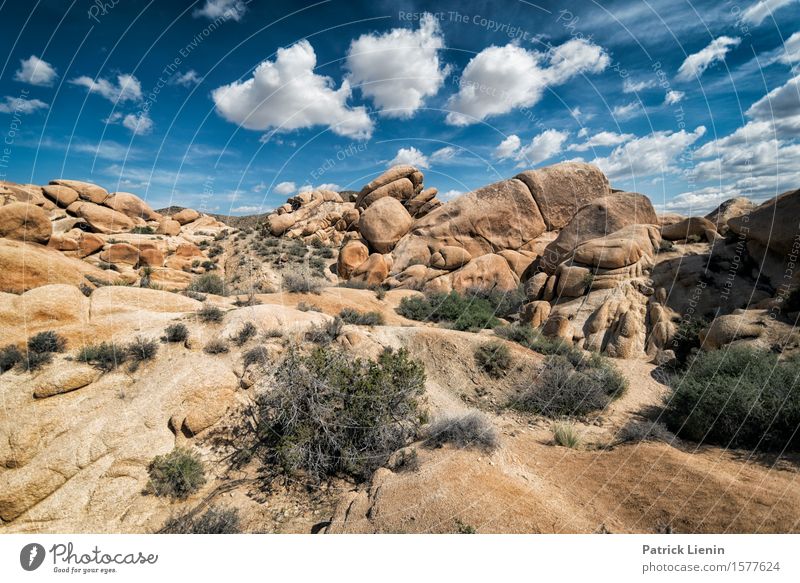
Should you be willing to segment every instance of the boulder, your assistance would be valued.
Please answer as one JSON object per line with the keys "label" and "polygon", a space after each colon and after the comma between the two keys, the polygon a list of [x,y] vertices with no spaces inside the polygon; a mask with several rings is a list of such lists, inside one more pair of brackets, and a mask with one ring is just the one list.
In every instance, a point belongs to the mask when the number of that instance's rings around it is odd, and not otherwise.
{"label": "boulder", "polygon": [[565,297],[579,297],[585,294],[591,284],[592,275],[590,269],[580,266],[563,264],[558,267],[556,275],[557,281],[556,295],[560,298]]}
{"label": "boulder", "polygon": [[548,230],[557,230],[567,225],[579,208],[597,198],[608,196],[611,192],[608,180],[601,170],[593,165],[580,162],[566,162],[535,170],[525,171],[515,177],[526,184],[538,206]]}
{"label": "boulder", "polygon": [[156,232],[157,234],[171,236],[176,236],[180,234],[181,230],[181,224],[177,221],[170,219],[162,219],[159,223]]}
{"label": "boulder", "polygon": [[146,288],[123,286],[107,286],[96,289],[91,296],[91,311],[92,317],[115,314],[126,312],[184,313],[192,313],[203,307],[200,302],[189,297],[160,290]]}
{"label": "boulder", "polygon": [[391,168],[364,186],[359,193],[359,198],[355,201],[358,207],[358,201],[370,193],[379,188],[397,180],[411,176],[418,172],[416,168],[410,165],[399,165]]}
{"label": "boulder", "polygon": [[375,202],[364,211],[359,220],[359,230],[363,238],[368,241],[372,249],[380,253],[387,253],[393,249],[396,244],[411,228],[413,220],[401,202],[391,197],[385,197]]}
{"label": "boulder", "polygon": [[69,187],[78,193],[80,199],[96,204],[100,204],[104,202],[108,196],[108,191],[97,185],[86,182],[73,180],[60,179],[50,181],[50,185],[57,185]]}
{"label": "boulder", "polygon": [[452,270],[457,269],[467,264],[473,257],[464,249],[460,247],[450,246],[444,246],[431,256],[430,261],[430,266],[437,269]]}
{"label": "boulder", "polygon": [[405,201],[413,197],[415,193],[413,183],[407,178],[402,178],[378,188],[363,197],[358,199],[356,203],[357,207],[363,209],[368,207],[378,200],[387,197],[393,198],[401,201]]}
{"label": "boulder", "polygon": [[350,240],[340,249],[337,262],[337,273],[339,277],[345,280],[349,279],[352,273],[355,269],[369,258],[369,251],[368,247],[358,240]]}
{"label": "boulder", "polygon": [[353,270],[350,276],[350,281],[360,282],[370,287],[379,285],[389,276],[389,267],[383,254],[377,253],[372,253],[369,258]]}
{"label": "boulder", "polygon": [[155,212],[147,203],[137,196],[133,194],[125,192],[115,192],[104,201],[104,205],[131,218],[140,218],[144,220],[159,220],[162,216]]}
{"label": "boulder", "polygon": [[106,249],[100,253],[100,259],[108,263],[115,264],[126,264],[132,266],[136,265],[139,261],[139,249],[127,243],[116,243],[111,245]]}
{"label": "boulder", "polygon": [[739,340],[753,340],[759,338],[766,330],[766,328],[750,322],[744,314],[730,314],[716,317],[708,327],[701,331],[699,335],[703,348],[708,350],[721,348],[726,345]]}
{"label": "boulder", "polygon": [[152,267],[161,267],[164,263],[164,254],[158,249],[154,247],[150,248],[142,249],[139,252],[139,263],[142,265]]}
{"label": "boulder", "polygon": [[112,234],[131,230],[135,225],[132,219],[121,213],[100,205],[89,202],[78,201],[70,205],[67,210],[71,213],[85,220],[93,231],[105,234]]}
{"label": "boulder", "polygon": [[569,256],[580,243],[607,235],[633,224],[658,224],[658,219],[650,201],[646,196],[636,193],[621,192],[598,198],[580,208],[569,222],[559,233],[558,237],[545,248],[540,262],[543,269],[549,273],[554,273],[557,266]]}
{"label": "boulder", "polygon": [[35,185],[18,184],[4,181],[0,183],[4,188],[17,202],[21,202],[38,206],[53,205],[43,194],[41,188]]}
{"label": "boulder", "polygon": [[47,247],[8,239],[0,238],[0,292],[20,293],[40,286],[63,283],[78,286],[86,283],[85,274],[104,281],[110,281],[105,272],[82,260],[69,257],[58,251]]}
{"label": "boulder", "polygon": [[[684,240],[690,237],[695,236],[701,238],[707,238],[708,231],[712,234],[716,233],[716,225],[704,217],[690,217],[670,225],[662,226],[661,231],[662,238],[672,241],[677,240]],[[713,234],[711,240],[713,243]]]}
{"label": "boulder", "polygon": [[508,291],[516,289],[519,284],[518,279],[504,258],[495,254],[486,254],[470,261],[467,265],[452,273],[451,282],[452,288],[460,293],[464,293],[472,290],[493,291],[491,290]]}
{"label": "boulder", "polygon": [[267,216],[267,225],[270,231],[273,236],[281,236],[294,226],[298,219],[297,213],[288,213],[280,215],[274,214]]}
{"label": "boulder", "polygon": [[76,254],[77,257],[82,258],[92,254],[104,247],[105,241],[96,234],[82,232],[78,240],[78,250]]}
{"label": "boulder", "polygon": [[718,206],[715,210],[707,214],[705,218],[714,223],[716,229],[721,235],[725,235],[729,229],[728,225],[728,221],[734,218],[740,217],[750,212],[756,208],[756,204],[745,197],[736,197],[725,201]]}
{"label": "boulder", "polygon": [[239,385],[236,375],[231,371],[221,371],[211,378],[201,377],[190,387],[190,391],[182,404],[185,415],[181,429],[190,436],[196,435],[216,424],[223,416],[234,402],[236,391]]}
{"label": "boulder", "polygon": [[67,186],[50,184],[42,187],[42,191],[46,197],[59,206],[65,208],[71,204],[78,200],[79,196],[78,192]]}
{"label": "boulder", "polygon": [[783,255],[789,254],[797,244],[798,226],[798,217],[800,217],[800,189],[786,192],[761,204],[749,213],[729,220],[728,225],[733,232],[744,236],[755,241],[777,253]]}
{"label": "boulder", "polygon": [[186,208],[172,215],[171,219],[178,222],[182,225],[189,223],[196,220],[200,217],[200,213],[193,209]]}
{"label": "boulder", "polygon": [[153,268],[149,277],[151,282],[162,286],[168,289],[183,289],[192,282],[193,274],[183,271],[166,267],[164,268]]}
{"label": "boulder", "polygon": [[550,303],[546,301],[535,301],[525,304],[523,307],[520,314],[520,322],[537,328],[543,325],[550,315],[552,307]]}
{"label": "boulder", "polygon": [[33,393],[34,398],[41,399],[83,388],[98,379],[100,371],[92,366],[71,362],[69,366],[61,366],[47,371],[36,378]]}
{"label": "boulder", "polygon": [[174,254],[175,256],[185,258],[191,258],[204,257],[203,253],[198,246],[193,243],[188,242],[184,242],[179,244],[176,248]]}
{"label": "boulder", "polygon": [[659,225],[663,227],[677,223],[685,219],[686,217],[677,213],[661,213],[657,215],[658,217]]}
{"label": "boulder", "polygon": [[400,273],[410,266],[417,265],[428,265],[432,255],[427,241],[423,238],[412,235],[406,235],[397,244],[392,252],[393,260],[392,273]]}
{"label": "boulder", "polygon": [[52,226],[48,214],[40,207],[25,203],[13,203],[0,207],[0,237],[33,243],[47,244],[52,234]]}
{"label": "boulder", "polygon": [[543,272],[536,272],[525,284],[525,293],[527,298],[532,301],[539,299],[543,292],[548,279],[548,274]]}
{"label": "boulder", "polygon": [[412,234],[425,239],[432,248],[437,249],[446,245],[462,247],[474,257],[504,249],[517,249],[543,233],[546,227],[538,208],[525,184],[518,180],[510,179],[489,185],[464,195],[434,210],[416,221],[412,229]]}
{"label": "boulder", "polygon": [[660,240],[658,227],[654,225],[641,225],[637,224],[627,226],[607,236],[589,240],[581,243],[575,248],[572,259],[576,262],[593,268],[616,269],[635,264],[646,256],[652,259],[656,254],[659,247]]}
{"label": "boulder", "polygon": [[75,252],[79,250],[79,246],[78,239],[73,237],[68,234],[60,233],[54,233],[50,238],[46,246],[65,252]]}

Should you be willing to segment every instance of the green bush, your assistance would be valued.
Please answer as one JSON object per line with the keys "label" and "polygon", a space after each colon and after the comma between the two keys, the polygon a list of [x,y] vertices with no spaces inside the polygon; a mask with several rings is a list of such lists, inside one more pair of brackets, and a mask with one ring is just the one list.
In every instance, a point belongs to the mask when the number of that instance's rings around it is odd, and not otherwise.
{"label": "green bush", "polygon": [[369,326],[384,325],[384,318],[382,314],[376,311],[364,312],[360,312],[354,309],[348,308],[341,309],[339,316],[343,322],[349,324]]}
{"label": "green bush", "polygon": [[321,247],[316,253],[319,257],[327,259],[333,258],[334,256],[334,250],[329,247]]}
{"label": "green bush", "polygon": [[132,363],[130,367],[135,371],[140,363],[154,359],[158,351],[158,343],[154,340],[148,339],[141,337],[137,337],[126,348],[127,359]]}
{"label": "green bush", "polygon": [[277,368],[273,390],[258,396],[256,405],[257,439],[268,463],[277,465],[290,474],[302,474],[317,482],[327,475],[346,474],[362,480],[368,478],[375,469],[385,464],[392,453],[406,445],[416,434],[421,421],[418,399],[424,391],[425,373],[422,365],[410,359],[405,350],[383,352],[375,362],[358,359],[339,351],[320,347],[305,356],[292,347]]}
{"label": "green bush", "polygon": [[498,317],[505,318],[518,313],[523,305],[527,302],[527,297],[524,290],[524,285],[521,285],[512,290],[503,290],[493,289],[489,291],[479,288],[469,290],[466,295],[469,297],[486,299],[493,308],[494,315]]}
{"label": "green bush", "polygon": [[224,283],[221,277],[215,274],[209,273],[205,273],[200,275],[195,276],[187,287],[187,291],[219,295],[225,295]]}
{"label": "green bush", "polygon": [[53,352],[36,352],[28,350],[19,364],[21,370],[29,372],[35,371],[52,362],[53,358]]}
{"label": "green bush", "polygon": [[149,226],[137,226],[129,231],[133,234],[154,234],[155,230]]}
{"label": "green bush", "polygon": [[549,338],[544,336],[540,330],[536,329],[529,325],[519,324],[505,325],[499,326],[494,329],[495,334],[506,339],[517,343],[529,349],[544,355],[560,355],[565,357],[573,363],[580,362],[584,357],[582,351],[570,343],[561,339]]}
{"label": "green bush", "polygon": [[318,278],[307,273],[291,273],[283,276],[283,288],[287,291],[293,293],[303,293],[320,294],[324,286],[324,282]]}
{"label": "green bush", "polygon": [[606,407],[611,401],[622,395],[627,388],[627,380],[604,358],[596,355],[574,362],[563,356],[555,355],[547,359],[541,372],[532,382],[522,385],[518,396],[513,404],[520,410],[533,412],[552,418],[564,416],[582,416]]}
{"label": "green bush", "polygon": [[503,377],[512,364],[512,359],[510,351],[506,345],[497,341],[493,341],[481,345],[476,350],[474,356],[477,365],[492,378],[498,378]]}
{"label": "green bush", "polygon": [[212,322],[218,322],[222,320],[224,316],[224,312],[219,308],[209,304],[205,304],[201,309],[196,312],[197,317],[203,322],[207,323]]}
{"label": "green bush", "polygon": [[702,443],[711,443],[731,447],[744,447],[762,450],[798,449],[800,441],[800,359],[779,360],[776,354],[744,347],[729,347],[723,350],[700,352],[685,372],[674,375],[670,382],[673,392],[666,400],[664,419],[667,427],[679,437]]}
{"label": "green bush", "polygon": [[112,343],[103,342],[99,344],[84,346],[79,352],[76,357],[77,361],[91,364],[97,368],[106,372],[113,370],[127,360],[128,353],[125,347],[119,347]]}
{"label": "green bush", "polygon": [[399,314],[407,318],[420,321],[443,322],[458,330],[473,330],[497,326],[499,322],[495,315],[495,309],[488,300],[476,297],[465,297],[454,291],[448,294],[436,293],[421,297],[417,296],[403,298],[397,310]]}
{"label": "green bush", "polygon": [[160,530],[158,534],[236,534],[241,533],[240,520],[238,509],[209,507],[203,514],[196,516],[190,512],[170,518]]}
{"label": "green bush", "polygon": [[476,412],[471,412],[463,415],[442,418],[433,422],[426,430],[426,439],[425,444],[429,447],[440,447],[447,443],[451,444],[459,448],[477,448],[490,451],[496,448],[499,443],[496,432],[488,418],[483,414]]}
{"label": "green bush", "polygon": [[187,340],[189,334],[188,329],[184,323],[177,323],[166,326],[164,340],[167,342],[183,342]]}
{"label": "green bush", "polygon": [[324,345],[329,344],[337,339],[341,334],[343,326],[342,318],[336,317],[334,319],[324,323],[313,325],[306,331],[305,338],[309,341],[318,344]]}
{"label": "green bush", "polygon": [[53,331],[44,331],[36,334],[28,339],[27,346],[29,352],[44,353],[63,352],[66,344],[65,339]]}
{"label": "green bush", "polygon": [[257,329],[255,325],[251,322],[246,322],[240,329],[232,339],[235,344],[240,347],[247,343],[251,339],[257,334]]}
{"label": "green bush", "polygon": [[258,346],[245,352],[242,357],[244,367],[246,368],[252,365],[258,364],[263,366],[269,363],[269,354],[266,348],[262,346]]}
{"label": "green bush", "polygon": [[158,496],[167,496],[179,499],[183,499],[199,489],[205,482],[205,474],[202,462],[193,452],[182,448],[176,448],[168,454],[155,457],[148,466],[148,472],[150,479],[149,488],[151,492]]}
{"label": "green bush", "polygon": [[21,351],[14,345],[8,345],[0,349],[0,373],[6,372],[22,362],[24,357]]}
{"label": "green bush", "polygon": [[553,433],[553,440],[555,444],[573,449],[577,449],[580,445],[581,439],[573,424],[563,423],[555,423],[552,429]]}
{"label": "green bush", "polygon": [[221,339],[215,339],[210,341],[205,345],[204,350],[205,353],[212,355],[228,353],[229,349],[227,342]]}

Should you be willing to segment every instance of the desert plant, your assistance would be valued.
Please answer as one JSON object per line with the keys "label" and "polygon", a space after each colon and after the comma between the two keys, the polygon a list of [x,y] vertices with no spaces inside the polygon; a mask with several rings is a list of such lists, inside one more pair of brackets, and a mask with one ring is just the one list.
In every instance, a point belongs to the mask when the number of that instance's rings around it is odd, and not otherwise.
{"label": "desert plant", "polygon": [[529,349],[544,355],[560,355],[565,357],[572,362],[579,362],[584,358],[583,352],[570,343],[562,339],[552,338],[545,337],[539,330],[529,325],[521,324],[515,324],[511,325],[502,325],[494,328],[495,334],[517,343]]}
{"label": "desert plant", "polygon": [[225,295],[224,282],[218,275],[209,273],[204,273],[193,278],[187,288],[188,291],[218,295]]}
{"label": "desert plant", "polygon": [[324,345],[329,344],[337,339],[341,335],[343,324],[341,318],[337,317],[327,322],[313,325],[306,331],[305,338],[309,341],[318,344]]}
{"label": "desert plant", "polygon": [[492,378],[501,378],[511,366],[512,360],[510,351],[506,345],[497,341],[493,341],[481,345],[475,350],[474,357],[477,365]]}
{"label": "desert plant", "polygon": [[249,306],[260,305],[261,301],[257,298],[255,292],[251,289],[244,298],[237,297],[235,301],[234,300],[234,305],[238,307],[247,307]]}
{"label": "desert plant", "polygon": [[150,360],[154,359],[158,351],[158,343],[154,340],[141,337],[136,337],[131,343],[127,345],[126,350],[127,360],[131,362],[131,370],[136,370],[141,363]]}
{"label": "desert plant", "polygon": [[438,419],[427,428],[425,444],[429,447],[440,447],[448,443],[460,448],[477,448],[490,451],[496,448],[499,442],[495,429],[489,420],[484,414],[474,411],[466,414]]}
{"label": "desert plant", "polygon": [[702,330],[708,326],[708,322],[701,318],[689,316],[681,320],[675,333],[670,342],[671,347],[675,353],[677,362],[679,366],[684,366],[690,358],[693,352],[700,348],[701,344],[699,335]]}
{"label": "desert plant", "polygon": [[305,312],[311,311],[318,312],[322,312],[322,310],[319,306],[302,301],[296,305],[297,310]]}
{"label": "desert plant", "polygon": [[329,247],[323,247],[316,251],[317,255],[322,258],[329,259],[334,257],[334,250]]}
{"label": "desert plant", "polygon": [[351,308],[343,308],[340,313],[339,316],[344,323],[351,324],[369,326],[384,325],[384,318],[382,314],[376,311],[364,312],[360,312]]}
{"label": "desert plant", "polygon": [[386,288],[382,286],[377,286],[374,291],[375,291],[375,295],[377,300],[381,301],[384,300],[387,292]]}
{"label": "desert plant", "polygon": [[205,474],[202,462],[196,454],[189,450],[181,448],[175,448],[168,454],[155,457],[148,466],[148,473],[150,478],[149,490],[157,496],[167,496],[179,499],[183,499],[199,489],[205,482]]}
{"label": "desert plant", "polygon": [[6,372],[23,361],[24,356],[17,346],[13,345],[8,345],[0,349],[0,373]]}
{"label": "desert plant", "polygon": [[154,234],[155,230],[149,226],[137,226],[133,228],[129,231],[133,234]]}
{"label": "desert plant", "polygon": [[673,375],[670,381],[673,392],[666,399],[666,406],[663,417],[668,428],[679,437],[702,443],[720,444],[726,447],[745,447],[762,450],[791,450],[800,447],[800,386],[800,359],[779,360],[776,354],[740,346],[731,346],[724,349],[698,353],[685,371]]}
{"label": "desert plant", "polygon": [[495,326],[499,323],[492,305],[488,300],[476,297],[465,297],[453,290],[448,294],[437,293],[424,296],[416,296],[403,298],[397,310],[399,314],[407,318],[420,321],[443,322],[458,330],[473,330]]}
{"label": "desert plant", "polygon": [[242,357],[243,364],[245,368],[254,365],[266,365],[269,361],[269,354],[266,348],[262,346],[258,346],[245,352]]}
{"label": "desert plant", "polygon": [[290,273],[283,276],[282,283],[284,289],[292,293],[303,293],[320,294],[324,286],[324,282],[308,273]]}
{"label": "desert plant", "polygon": [[206,303],[201,309],[196,312],[197,317],[203,322],[207,323],[212,322],[218,322],[222,320],[224,316],[223,311],[217,307]]}
{"label": "desert plant", "polygon": [[644,420],[632,420],[622,427],[617,434],[616,438],[618,442],[622,443],[648,441],[654,441],[673,442],[674,436],[669,431],[663,423]]}
{"label": "desert plant", "polygon": [[66,344],[65,339],[53,331],[44,331],[36,334],[28,339],[27,346],[29,352],[44,353],[63,352]]}
{"label": "desert plant", "polygon": [[229,349],[228,343],[221,339],[215,339],[210,341],[205,345],[203,350],[208,354],[212,355],[228,353]]}
{"label": "desert plant", "polygon": [[212,506],[198,516],[191,512],[171,517],[157,533],[162,534],[237,534],[241,532],[239,510],[230,508],[218,508]]}
{"label": "desert plant", "polygon": [[28,350],[18,365],[21,370],[28,372],[32,372],[38,370],[44,366],[51,363],[53,359],[53,352],[36,352]]}
{"label": "desert plant", "polygon": [[105,372],[109,372],[125,362],[128,355],[125,347],[119,347],[112,343],[103,342],[99,344],[84,346],[78,353],[76,357],[76,361],[88,363]]}
{"label": "desert plant", "polygon": [[236,345],[241,347],[245,344],[257,334],[257,329],[255,325],[251,322],[245,322],[236,334],[232,339],[232,340]]}
{"label": "desert plant", "polygon": [[183,342],[187,340],[189,333],[188,329],[184,323],[175,323],[169,325],[165,330],[165,336],[162,338],[167,342]]}
{"label": "desert plant", "polygon": [[333,349],[319,347],[306,356],[292,347],[275,372],[274,389],[258,397],[256,407],[257,428],[256,439],[266,461],[293,475],[304,475],[317,483],[325,476],[342,473],[365,480],[377,468],[386,463],[393,452],[406,445],[416,434],[420,421],[418,400],[424,390],[425,375],[423,366],[409,358],[406,351],[384,351],[376,361],[366,361]]}
{"label": "desert plant", "polygon": [[552,428],[553,438],[554,443],[560,446],[567,447],[573,449],[577,449],[581,442],[581,438],[574,425],[569,423],[555,423]]}
{"label": "desert plant", "polygon": [[532,382],[525,381],[520,388],[519,395],[512,404],[520,410],[534,412],[550,417],[571,416],[582,416],[594,411],[605,408],[612,400],[622,395],[627,387],[627,380],[605,359],[598,356],[586,357],[576,363],[563,356],[555,355],[547,359],[541,372]]}

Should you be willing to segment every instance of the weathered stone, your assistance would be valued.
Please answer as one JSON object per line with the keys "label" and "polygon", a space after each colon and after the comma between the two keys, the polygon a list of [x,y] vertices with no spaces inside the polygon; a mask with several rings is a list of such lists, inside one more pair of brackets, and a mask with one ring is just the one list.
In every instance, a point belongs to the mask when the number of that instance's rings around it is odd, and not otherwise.
{"label": "weathered stone", "polygon": [[389,276],[389,268],[383,254],[377,253],[372,253],[369,258],[353,270],[350,276],[350,280],[363,283],[370,287],[379,285]]}
{"label": "weathered stone", "polygon": [[344,245],[340,250],[337,262],[337,273],[339,277],[345,280],[349,279],[352,273],[355,269],[369,258],[369,249],[361,242],[357,240],[351,240]]}
{"label": "weathered stone", "polygon": [[467,264],[473,257],[464,249],[460,247],[450,246],[444,246],[431,256],[430,262],[430,266],[437,269],[452,270],[457,269]]}
{"label": "weathered stone", "polygon": [[396,199],[389,197],[385,197],[370,205],[362,214],[359,221],[359,230],[361,234],[369,243],[372,249],[380,253],[386,253],[392,250],[399,240],[408,232],[411,227],[413,220],[402,204]]}
{"label": "weathered stone", "polygon": [[91,183],[73,180],[60,179],[50,181],[50,185],[57,185],[69,187],[76,191],[81,199],[92,203],[99,204],[103,203],[108,196],[108,191],[97,185]]}
{"label": "weathered stone", "polygon": [[172,215],[171,219],[176,221],[183,225],[187,224],[200,218],[200,213],[194,209],[186,208]]}
{"label": "weathered stone", "polygon": [[13,203],[0,207],[0,237],[33,243],[47,244],[52,232],[52,225],[46,212],[40,207],[25,203]]}
{"label": "weathered stone", "polygon": [[42,193],[59,206],[65,208],[79,199],[79,193],[70,187],[59,185],[51,185],[42,186]]}

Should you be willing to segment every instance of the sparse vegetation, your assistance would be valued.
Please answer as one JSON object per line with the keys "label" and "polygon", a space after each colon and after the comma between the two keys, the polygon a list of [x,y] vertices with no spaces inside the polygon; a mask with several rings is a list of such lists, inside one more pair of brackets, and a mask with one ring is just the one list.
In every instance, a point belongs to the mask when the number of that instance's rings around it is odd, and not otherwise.
{"label": "sparse vegetation", "polygon": [[664,419],[668,428],[680,437],[702,443],[718,444],[727,447],[744,447],[762,450],[796,450],[800,445],[800,386],[800,359],[779,360],[776,354],[740,346],[732,346],[725,349],[698,353],[685,372],[675,374],[670,382],[674,392],[666,398]]}
{"label": "sparse vegetation", "polygon": [[623,375],[604,358],[597,355],[584,357],[577,361],[573,361],[564,356],[554,355],[547,359],[541,372],[538,377],[520,387],[519,395],[513,403],[516,408],[554,418],[565,416],[583,416],[606,407],[612,400],[622,395],[627,387],[627,381]]}
{"label": "sparse vegetation", "polygon": [[625,443],[647,441],[656,441],[671,442],[674,436],[666,427],[663,423],[646,420],[632,420],[621,428],[616,437],[618,442]]}
{"label": "sparse vegetation", "polygon": [[131,363],[130,367],[132,371],[136,370],[141,363],[147,361],[154,359],[158,351],[158,343],[154,340],[141,337],[136,337],[126,348],[127,358]]}
{"label": "sparse vegetation", "polygon": [[269,354],[266,348],[262,346],[258,346],[245,352],[242,357],[244,367],[246,368],[253,365],[266,365],[269,361]]}
{"label": "sparse vegetation", "polygon": [[187,288],[188,291],[202,293],[218,295],[225,295],[224,284],[222,278],[215,274],[206,273],[194,277]]}
{"label": "sparse vegetation", "polygon": [[53,331],[44,331],[36,334],[28,339],[27,346],[29,352],[40,353],[59,353],[64,351],[66,344],[65,339]]}
{"label": "sparse vegetation", "polygon": [[158,534],[236,534],[241,533],[239,510],[231,508],[219,508],[211,506],[203,513],[197,516],[190,512],[170,518],[160,530]]}
{"label": "sparse vegetation", "polygon": [[240,347],[247,343],[251,339],[257,334],[257,329],[255,325],[251,322],[245,322],[236,334],[232,339],[235,344]]}
{"label": "sparse vegetation", "polygon": [[128,353],[125,347],[118,346],[113,343],[103,342],[98,344],[85,346],[78,352],[76,359],[77,361],[90,364],[103,371],[108,372],[113,370],[127,360]]}
{"label": "sparse vegetation", "polygon": [[675,333],[670,343],[671,347],[675,353],[678,366],[684,366],[694,352],[700,348],[701,343],[699,335],[704,328],[708,326],[708,322],[704,319],[693,317],[682,318]]}
{"label": "sparse vegetation", "polygon": [[450,417],[445,417],[435,421],[427,428],[426,433],[427,438],[425,444],[429,447],[440,447],[447,443],[459,448],[477,448],[490,451],[496,448],[499,443],[496,431],[489,420],[484,414],[477,412],[471,412],[466,414]]}
{"label": "sparse vegetation", "polygon": [[316,344],[327,345],[334,341],[341,335],[343,324],[342,318],[336,317],[334,319],[324,323],[314,325],[309,328],[305,334],[306,340]]}
{"label": "sparse vegetation", "polygon": [[556,445],[576,449],[581,445],[581,438],[574,425],[570,423],[555,423],[552,428],[553,436],[553,440]]}
{"label": "sparse vegetation", "polygon": [[189,333],[188,329],[184,323],[176,323],[168,326],[165,330],[165,336],[163,337],[166,342],[183,342],[187,340]]}
{"label": "sparse vegetation", "polygon": [[258,397],[255,412],[257,424],[254,447],[258,447],[267,463],[293,475],[304,475],[316,483],[324,477],[341,473],[360,479],[367,479],[375,469],[386,463],[392,453],[404,446],[415,436],[421,421],[418,400],[424,389],[425,372],[422,365],[412,360],[404,350],[396,351],[386,350],[375,362],[358,359],[337,350],[319,347],[306,356],[293,347],[276,369],[274,389]]}
{"label": "sparse vegetation", "polygon": [[44,366],[51,363],[53,359],[53,352],[36,352],[28,350],[23,357],[19,364],[20,369],[27,372],[32,372],[38,370]]}
{"label": "sparse vegetation", "polygon": [[129,231],[133,234],[154,234],[155,230],[149,226],[136,226]]}
{"label": "sparse vegetation", "polygon": [[561,339],[556,339],[545,337],[540,330],[536,329],[529,325],[513,324],[515,325],[504,325],[496,327],[494,331],[497,335],[517,343],[529,349],[544,355],[561,355],[566,357],[572,362],[578,362],[584,358],[582,351],[578,349],[571,344]]}
{"label": "sparse vegetation", "polygon": [[199,489],[206,481],[203,465],[198,456],[189,450],[181,448],[176,448],[168,454],[155,457],[148,466],[148,473],[150,478],[149,489],[152,493],[158,496],[167,496],[179,499],[184,499]]}
{"label": "sparse vegetation", "polygon": [[302,301],[296,305],[297,310],[305,312],[311,311],[318,312],[322,312],[322,310],[319,306]]}
{"label": "sparse vegetation", "polygon": [[382,314],[376,311],[364,312],[360,312],[351,308],[343,308],[340,313],[339,316],[344,323],[358,325],[371,326],[384,325],[384,318]]}
{"label": "sparse vegetation", "polygon": [[292,293],[303,293],[320,294],[324,286],[324,282],[318,278],[308,273],[290,273],[283,276],[282,285],[285,290]]}
{"label": "sparse vegetation", "polygon": [[481,345],[476,350],[474,356],[476,364],[491,377],[496,379],[502,377],[511,366],[512,362],[510,351],[506,345],[501,342],[493,341]]}
{"label": "sparse vegetation", "polygon": [[421,297],[417,296],[403,298],[397,311],[400,315],[414,320],[446,323],[456,330],[474,330],[496,326],[499,322],[495,315],[495,309],[489,301],[483,298],[463,296],[454,291],[448,294],[436,293]]}
{"label": "sparse vegetation", "polygon": [[229,352],[229,347],[226,341],[219,339],[215,339],[208,342],[204,347],[204,352],[211,355],[222,354]]}
{"label": "sparse vegetation", "polygon": [[14,345],[8,345],[0,349],[0,373],[4,373],[21,363],[24,357],[19,348]]}
{"label": "sparse vegetation", "polygon": [[196,312],[197,317],[203,322],[207,323],[212,322],[218,322],[222,320],[224,316],[223,311],[217,307],[206,303],[201,309]]}

